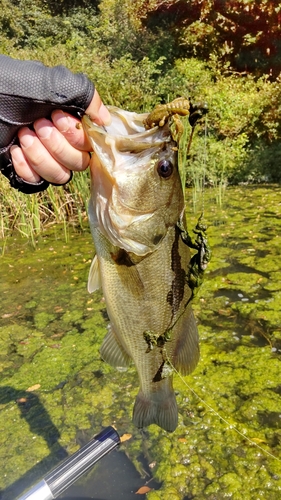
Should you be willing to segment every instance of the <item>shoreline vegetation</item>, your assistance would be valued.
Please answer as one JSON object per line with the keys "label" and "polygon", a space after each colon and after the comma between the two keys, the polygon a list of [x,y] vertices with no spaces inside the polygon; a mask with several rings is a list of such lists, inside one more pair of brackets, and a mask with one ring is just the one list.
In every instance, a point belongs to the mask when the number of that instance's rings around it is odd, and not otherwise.
{"label": "shoreline vegetation", "polygon": [[[51,66],[63,63],[74,72],[84,72],[92,79],[105,103],[138,112],[150,111],[156,104],[169,101],[180,96],[190,97],[194,101],[207,101],[209,108],[206,124],[198,125],[187,163],[187,184],[199,189],[203,182],[216,188],[218,201],[226,184],[253,183],[279,183],[281,179],[281,92],[279,75],[281,70],[281,7],[267,0],[258,3],[244,0],[234,2],[200,1],[150,1],[92,0],[56,2],[52,0],[0,0],[0,53],[23,59],[35,59]],[[0,238],[6,238],[13,230],[33,240],[44,226],[57,222],[65,224],[74,223],[81,228],[85,226],[89,185],[88,172],[76,174],[68,185],[60,188],[50,186],[44,193],[28,196],[11,189],[6,179],[0,175]]]}

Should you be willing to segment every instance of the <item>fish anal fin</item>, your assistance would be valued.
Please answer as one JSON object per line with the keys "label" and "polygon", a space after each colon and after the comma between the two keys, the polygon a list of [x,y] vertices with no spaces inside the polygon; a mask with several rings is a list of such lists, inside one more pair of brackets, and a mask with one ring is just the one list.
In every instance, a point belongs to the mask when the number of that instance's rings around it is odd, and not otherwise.
{"label": "fish anal fin", "polygon": [[111,324],[108,327],[108,332],[105,337],[103,341],[102,345],[100,349],[100,354],[103,360],[112,366],[117,368],[120,367],[126,367],[131,363],[131,359],[118,340],[118,339]]}
{"label": "fish anal fin", "polygon": [[194,315],[192,310],[189,308],[185,311],[181,327],[181,332],[177,339],[177,341],[171,359],[172,363],[176,369],[183,375],[187,375],[191,373],[195,368],[200,358],[199,341],[198,331]]}
{"label": "fish anal fin", "polygon": [[100,288],[101,288],[101,280],[98,260],[97,255],[95,255],[90,268],[88,279],[88,293],[92,293]]}
{"label": "fish anal fin", "polygon": [[141,389],[136,398],[136,399],[133,411],[133,422],[136,427],[141,428],[154,424],[169,432],[173,432],[176,428],[178,423],[178,410],[175,395],[173,390],[170,390],[168,394],[162,391],[160,393],[155,392],[145,395]]}

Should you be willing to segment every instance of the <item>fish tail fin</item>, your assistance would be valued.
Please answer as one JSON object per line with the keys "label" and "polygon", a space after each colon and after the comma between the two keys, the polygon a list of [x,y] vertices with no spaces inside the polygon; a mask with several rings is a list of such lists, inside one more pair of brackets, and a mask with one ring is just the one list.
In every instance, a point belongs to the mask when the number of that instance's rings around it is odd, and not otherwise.
{"label": "fish tail fin", "polygon": [[171,388],[168,392],[166,387],[166,390],[162,390],[146,394],[141,390],[139,392],[136,399],[133,411],[133,423],[139,428],[147,427],[152,424],[155,424],[167,431],[172,432],[176,429],[178,422],[178,410],[174,392]]}

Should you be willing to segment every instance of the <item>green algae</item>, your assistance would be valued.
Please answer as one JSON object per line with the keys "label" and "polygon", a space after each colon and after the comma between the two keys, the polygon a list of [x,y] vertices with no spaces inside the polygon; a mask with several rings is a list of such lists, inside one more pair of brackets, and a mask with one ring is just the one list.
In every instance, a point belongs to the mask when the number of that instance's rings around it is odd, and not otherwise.
{"label": "green algae", "polygon": [[[162,485],[160,490],[147,493],[148,500],[165,499],[272,499],[281,496],[281,403],[280,365],[281,357],[280,302],[280,268],[281,188],[260,186],[227,189],[223,207],[215,205],[213,190],[205,193],[205,217],[209,224],[208,235],[213,252],[205,280],[194,302],[201,342],[201,359],[194,373],[184,379],[175,376],[174,384],[179,408],[179,426],[172,435],[153,425],[141,433],[131,423],[132,406],[139,386],[134,366],[121,373],[100,361],[99,348],[106,332],[107,316],[101,293],[89,295],[86,290],[87,275],[93,253],[92,241],[88,233],[71,232],[69,243],[65,243],[58,230],[43,235],[34,250],[26,241],[7,240],[4,255],[0,260],[0,288],[2,308],[0,315],[0,426],[2,430],[0,442],[2,500],[14,498],[11,492],[12,484],[40,464],[40,477],[54,466],[65,451],[72,453],[78,449],[77,430],[95,434],[104,426],[115,424],[120,433],[130,433],[133,437],[121,446],[142,474],[140,455],[144,455],[149,463],[155,464],[151,472]],[[188,210],[188,227],[192,228],[198,216]]]}

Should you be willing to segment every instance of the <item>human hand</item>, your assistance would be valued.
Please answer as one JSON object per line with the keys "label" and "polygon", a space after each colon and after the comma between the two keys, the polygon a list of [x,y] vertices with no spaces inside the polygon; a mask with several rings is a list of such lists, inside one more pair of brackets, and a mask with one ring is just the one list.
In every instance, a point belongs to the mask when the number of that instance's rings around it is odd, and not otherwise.
{"label": "human hand", "polygon": [[[90,144],[78,119],[71,115],[61,110],[55,110],[51,116],[51,121],[44,118],[40,118],[34,122],[34,132],[26,126],[19,130],[18,135],[20,146],[15,145],[11,147],[11,155],[14,168],[18,176],[31,183],[38,182],[42,178],[53,184],[65,184],[69,179],[71,174],[70,171],[81,171],[86,169],[89,164],[89,153],[92,149]],[[93,121],[100,125],[108,125],[111,120],[109,112],[102,102],[100,96],[96,90],[89,106],[86,110],[86,114],[90,115]]]}

